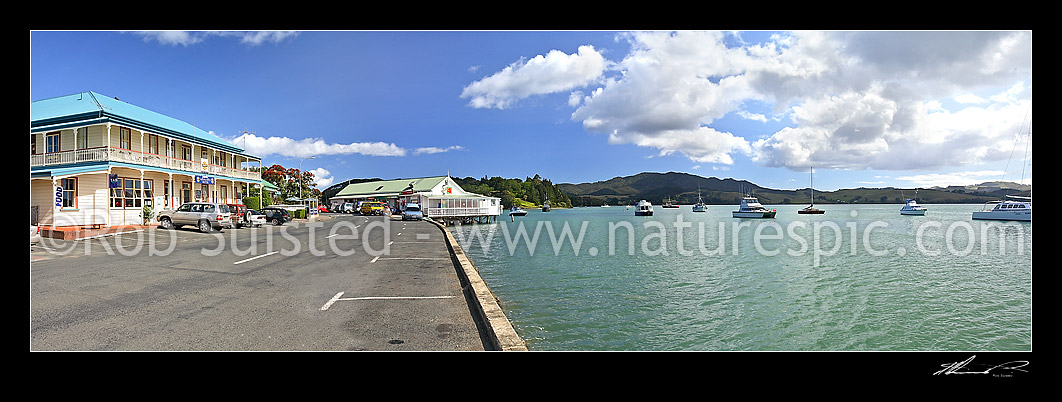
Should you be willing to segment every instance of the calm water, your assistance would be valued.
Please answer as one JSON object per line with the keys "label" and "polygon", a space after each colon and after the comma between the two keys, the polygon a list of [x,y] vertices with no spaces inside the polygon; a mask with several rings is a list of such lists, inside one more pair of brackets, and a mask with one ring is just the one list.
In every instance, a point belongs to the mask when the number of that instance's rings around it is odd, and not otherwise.
{"label": "calm water", "polygon": [[535,210],[513,222],[504,214],[496,224],[465,225],[451,228],[531,350],[748,351],[838,351],[861,350],[910,351],[1031,351],[1032,303],[1032,223],[974,221],[969,218],[981,205],[930,205],[926,216],[899,216],[900,205],[819,205],[826,215],[798,215],[799,206],[768,206],[779,210],[776,219],[734,219],[730,214],[737,206],[711,205],[706,213],[693,213],[688,205],[675,209],[656,208],[654,217],[636,217],[625,207],[556,209],[546,214]]}

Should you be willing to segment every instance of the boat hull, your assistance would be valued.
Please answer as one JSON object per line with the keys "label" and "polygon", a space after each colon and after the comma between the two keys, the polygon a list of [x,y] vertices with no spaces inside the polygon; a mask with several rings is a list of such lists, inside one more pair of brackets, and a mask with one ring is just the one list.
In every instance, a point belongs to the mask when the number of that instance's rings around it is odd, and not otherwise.
{"label": "boat hull", "polygon": [[1026,221],[1031,222],[1032,218],[1032,213],[1029,211],[1010,211],[1006,212],[994,211],[978,211],[972,213],[972,219],[979,220],[993,220],[1016,221]]}
{"label": "boat hull", "polygon": [[755,219],[764,218],[774,218],[776,214],[776,211],[763,211],[765,212],[753,211],[747,212],[733,211],[733,218],[751,218]]}
{"label": "boat hull", "polygon": [[653,216],[653,212],[651,211],[635,211],[635,216]]}
{"label": "boat hull", "polygon": [[798,211],[798,214],[824,214],[824,211],[822,210],[802,210]]}
{"label": "boat hull", "polygon": [[900,213],[901,215],[916,216],[923,216],[926,214],[927,210],[901,210]]}
{"label": "boat hull", "polygon": [[706,212],[707,210],[707,208],[702,206],[694,206],[692,209],[693,212]]}

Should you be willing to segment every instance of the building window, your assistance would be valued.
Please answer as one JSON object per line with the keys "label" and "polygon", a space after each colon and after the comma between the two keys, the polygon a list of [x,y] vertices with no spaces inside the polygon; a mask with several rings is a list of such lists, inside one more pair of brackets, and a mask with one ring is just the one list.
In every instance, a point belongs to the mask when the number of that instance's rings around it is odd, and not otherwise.
{"label": "building window", "polygon": [[159,154],[159,150],[158,135],[148,135],[148,144],[149,148],[148,152],[152,154]]}
{"label": "building window", "polygon": [[191,146],[186,145],[182,145],[182,159],[187,161],[191,161],[192,150]]}
{"label": "building window", "polygon": [[77,208],[76,204],[77,178],[65,178],[61,180],[62,189],[62,208]]}
{"label": "building window", "polygon": [[191,194],[191,182],[182,182],[182,198],[181,202],[187,203],[192,201]]}
{"label": "building window", "polygon": [[30,150],[31,155],[37,154],[37,149],[36,151],[37,146],[36,135],[31,133],[30,138],[31,138],[30,143]]}
{"label": "building window", "polygon": [[[112,188],[112,207],[140,207],[144,205],[151,206],[151,201],[153,184],[152,180],[144,180],[129,178],[121,178],[122,187],[118,188]],[[143,198],[147,198],[146,203],[142,203]]]}
{"label": "building window", "polygon": [[120,131],[120,148],[124,149],[131,150],[131,129],[122,127],[119,131]]}
{"label": "building window", "polygon": [[220,198],[221,202],[227,202],[227,186],[223,185],[222,184],[219,188],[220,194]]}
{"label": "building window", "polygon": [[46,134],[46,153],[54,153],[59,152],[60,139],[59,132],[54,132]]}

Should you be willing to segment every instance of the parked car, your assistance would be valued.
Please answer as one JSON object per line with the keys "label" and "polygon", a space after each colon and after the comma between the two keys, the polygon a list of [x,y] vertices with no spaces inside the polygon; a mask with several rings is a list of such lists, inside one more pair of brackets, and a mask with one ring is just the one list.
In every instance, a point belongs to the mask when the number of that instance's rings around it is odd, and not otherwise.
{"label": "parked car", "polygon": [[318,207],[318,211],[321,213],[330,212],[327,206],[322,205]]}
{"label": "parked car", "polygon": [[414,203],[408,203],[405,205],[405,209],[402,213],[402,220],[422,220],[423,216],[422,212],[418,204]]}
{"label": "parked car", "polygon": [[289,211],[281,208],[269,207],[265,207],[260,212],[264,214],[266,221],[274,225],[281,225],[292,220],[292,218]]}
{"label": "parked car", "polygon": [[41,240],[40,231],[40,226],[32,224],[30,226],[30,245],[38,244]]}
{"label": "parked car", "polygon": [[203,232],[209,232],[233,227],[232,215],[228,204],[224,204],[204,202],[193,202],[183,204],[175,210],[166,210],[159,212],[157,219],[163,228],[179,228],[184,225],[195,225]]}
{"label": "parked car", "polygon": [[227,204],[232,214],[232,220],[235,228],[239,228],[247,225],[246,217],[245,214],[248,208],[242,204]]}
{"label": "parked car", "polygon": [[351,213],[355,212],[354,204],[351,202],[344,202],[340,208],[340,212],[345,213]]}
{"label": "parked car", "polygon": [[246,224],[253,227],[259,227],[267,222],[265,214],[256,210],[248,209],[245,216],[247,222]]}
{"label": "parked car", "polygon": [[377,202],[365,202],[361,204],[360,213],[363,215],[382,215],[385,207],[383,203]]}

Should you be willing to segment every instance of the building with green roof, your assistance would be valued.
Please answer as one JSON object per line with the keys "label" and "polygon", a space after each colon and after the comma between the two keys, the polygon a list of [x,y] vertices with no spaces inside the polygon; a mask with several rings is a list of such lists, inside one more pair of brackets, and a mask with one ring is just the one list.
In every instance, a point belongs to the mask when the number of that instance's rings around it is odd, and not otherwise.
{"label": "building with green roof", "polygon": [[330,199],[334,206],[343,202],[374,201],[385,202],[393,208],[404,209],[405,204],[414,203],[420,205],[425,216],[435,219],[466,217],[495,217],[501,214],[501,205],[500,198],[468,192],[461,188],[449,175],[365,182],[349,184]]}
{"label": "building with green roof", "polygon": [[88,91],[30,102],[30,204],[40,224],[48,226],[110,226],[142,223],[141,208],[149,207],[155,212],[193,201],[240,203],[250,186],[261,186],[261,174],[252,167],[261,168],[261,159],[217,136],[181,120],[94,92]]}

